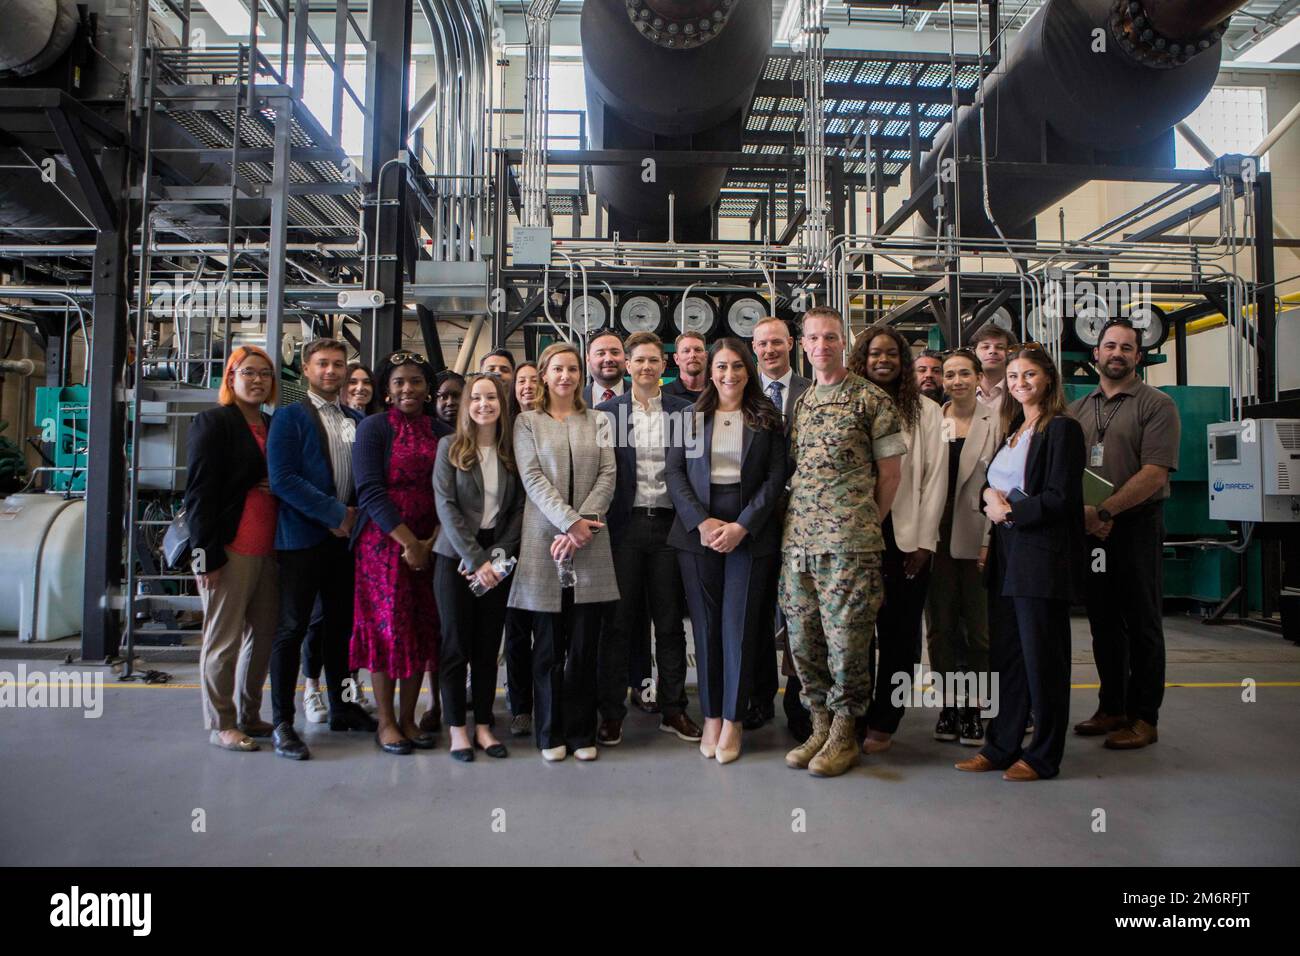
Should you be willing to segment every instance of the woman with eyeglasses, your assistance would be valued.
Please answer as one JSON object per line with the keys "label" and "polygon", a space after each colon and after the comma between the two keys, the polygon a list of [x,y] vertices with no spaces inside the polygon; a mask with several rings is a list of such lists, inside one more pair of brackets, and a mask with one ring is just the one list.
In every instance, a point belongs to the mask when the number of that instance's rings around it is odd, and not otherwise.
{"label": "woman with eyeglasses", "polygon": [[535,737],[545,761],[563,761],[571,749],[579,761],[597,760],[597,654],[600,625],[606,604],[619,598],[608,535],[601,530],[616,487],[616,459],[608,416],[586,407],[581,396],[583,377],[581,356],[576,346],[564,341],[549,345],[538,361],[541,383],[538,407],[521,415],[515,424],[513,449],[526,494],[519,562],[508,605],[534,612],[535,641],[534,656]]}
{"label": "woman with eyeglasses", "polygon": [[[512,736],[525,737],[533,734],[533,612],[518,608],[507,608],[504,631],[507,701],[511,715],[510,732]],[[515,367],[512,391],[512,421],[524,412],[533,410],[536,406],[540,391],[540,380],[536,362],[524,360]]]}
{"label": "woman with eyeglasses", "polygon": [[[433,370],[420,354],[401,350],[383,360],[375,378],[389,410],[369,417],[358,426],[352,460],[359,504],[351,541],[356,555],[356,580],[350,666],[371,672],[378,708],[377,744],[387,753],[402,755],[436,746],[434,738],[416,727],[415,709],[424,672],[437,667],[438,618],[433,593],[430,555],[436,523],[432,476],[438,445],[426,407],[432,397]],[[395,711],[395,691],[400,686],[400,711]]]}
{"label": "woman with eyeglasses", "polygon": [[[435,545],[434,585],[441,619],[440,685],[444,711],[451,732],[451,757],[471,763],[476,748],[495,758],[505,757],[508,751],[492,733],[491,718],[509,587],[503,583],[506,562],[517,560],[525,495],[514,462],[507,389],[499,377],[491,374],[469,375],[459,409],[455,436],[440,443],[434,474],[434,488],[440,526]],[[466,731],[466,669],[470,673],[474,736],[473,742]]]}
{"label": "woman with eyeglasses", "polygon": [[[988,727],[980,754],[955,766],[970,773],[1003,770],[1005,780],[1024,782],[1055,777],[1059,772],[1068,726],[1071,657],[1070,604],[1083,598],[1085,566],[1082,481],[1085,454],[1083,429],[1066,411],[1060,373],[1050,356],[1039,346],[1011,350],[1007,363],[1002,418],[1009,423],[1009,436],[990,464],[983,494],[984,512],[994,525],[988,568],[991,637],[990,668],[998,677],[998,713]],[[1028,747],[1023,746],[1025,722],[1032,713],[1034,732]]]}
{"label": "woman with eyeglasses", "polygon": [[898,411],[907,448],[902,460],[901,480],[890,511],[880,526],[885,545],[881,566],[885,597],[876,617],[874,691],[865,718],[858,723],[864,753],[873,754],[888,750],[905,711],[895,702],[897,683],[901,676],[909,687],[921,658],[921,627],[924,607],[931,580],[931,560],[938,546],[939,528],[946,498],[948,477],[947,447],[943,439],[943,416],[939,405],[921,396],[916,379],[910,343],[893,327],[878,325],[859,333],[847,367],[888,394]]}
{"label": "woman with eyeglasses", "polygon": [[988,468],[1001,443],[1002,431],[998,415],[978,401],[975,394],[984,370],[973,350],[961,348],[944,353],[941,373],[942,391],[950,397],[943,407],[943,434],[948,450],[948,490],[933,562],[932,581],[926,604],[927,642],[931,668],[942,681],[943,706],[933,733],[935,739],[979,747],[984,741],[981,688],[987,687],[989,665],[988,598],[983,581],[991,524],[983,515],[981,496]]}
{"label": "woman with eyeglasses", "polygon": [[278,577],[274,541],[278,505],[269,488],[265,449],[270,417],[261,408],[277,399],[277,385],[272,359],[256,345],[234,348],[223,372],[218,407],[201,412],[190,425],[184,511],[189,524],[191,553],[204,613],[200,667],[203,709],[211,745],[241,753],[260,749],[253,737],[269,737],[273,726],[261,719],[260,709],[278,617]]}

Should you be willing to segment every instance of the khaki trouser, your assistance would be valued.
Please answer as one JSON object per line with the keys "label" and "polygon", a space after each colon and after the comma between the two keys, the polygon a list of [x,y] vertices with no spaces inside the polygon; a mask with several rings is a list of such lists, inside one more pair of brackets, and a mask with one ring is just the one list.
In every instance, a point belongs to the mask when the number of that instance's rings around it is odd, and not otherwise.
{"label": "khaki trouser", "polygon": [[[200,660],[203,711],[207,730],[229,730],[258,721],[278,615],[278,571],[275,555],[249,556],[227,551],[228,562],[221,569],[217,587],[211,591],[200,589],[204,612],[203,642]],[[239,694],[238,711],[235,702],[236,688]]]}

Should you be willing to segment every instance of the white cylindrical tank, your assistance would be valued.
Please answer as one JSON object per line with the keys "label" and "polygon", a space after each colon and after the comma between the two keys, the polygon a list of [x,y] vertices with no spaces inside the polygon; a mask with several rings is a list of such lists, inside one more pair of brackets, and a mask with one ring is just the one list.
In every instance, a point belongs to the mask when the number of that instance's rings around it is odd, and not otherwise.
{"label": "white cylindrical tank", "polygon": [[85,503],[83,499],[66,499],[60,494],[14,494],[0,502],[0,632],[17,632],[21,642],[51,641],[81,633],[83,611]]}

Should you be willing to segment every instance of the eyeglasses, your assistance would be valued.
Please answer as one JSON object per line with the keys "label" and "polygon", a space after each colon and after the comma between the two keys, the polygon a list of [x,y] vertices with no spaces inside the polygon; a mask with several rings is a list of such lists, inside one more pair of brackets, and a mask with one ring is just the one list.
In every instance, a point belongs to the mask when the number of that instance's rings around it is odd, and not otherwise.
{"label": "eyeglasses", "polygon": [[950,357],[959,355],[971,358],[977,358],[976,353],[971,349],[967,347],[948,348],[941,352],[941,357],[945,360]]}
{"label": "eyeglasses", "polygon": [[394,352],[390,355],[388,361],[391,367],[397,367],[410,363],[423,364],[428,364],[426,358],[418,352],[403,350]]}
{"label": "eyeglasses", "polygon": [[241,368],[237,370],[236,374],[245,381],[251,381],[255,379],[270,380],[274,378],[274,371],[270,369]]}

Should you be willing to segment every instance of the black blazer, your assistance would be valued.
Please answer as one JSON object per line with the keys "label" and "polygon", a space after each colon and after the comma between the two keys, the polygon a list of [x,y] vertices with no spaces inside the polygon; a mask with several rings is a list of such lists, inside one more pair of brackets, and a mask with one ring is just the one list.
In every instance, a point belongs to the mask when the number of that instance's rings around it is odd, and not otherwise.
{"label": "black blazer", "polygon": [[[745,506],[736,520],[750,532],[742,545],[748,543],[756,557],[774,554],[780,550],[782,529],[779,522],[772,518],[783,493],[787,474],[787,443],[783,432],[778,430],[756,430],[745,426],[742,449],[741,483]],[[677,515],[667,541],[674,548],[708,554],[708,550],[700,542],[697,526],[709,516],[711,457],[714,418],[711,414],[703,423],[703,443],[700,455],[688,458],[685,447],[670,448],[667,456],[666,479]]]}
{"label": "black blazer", "polygon": [[[188,435],[187,481],[183,504],[190,531],[190,547],[203,549],[206,571],[214,571],[228,563],[225,548],[235,537],[241,519],[247,492],[268,476],[266,459],[237,405],[228,405],[205,410],[192,420]],[[262,418],[269,431],[270,416],[263,413]]]}
{"label": "black blazer", "polygon": [[[620,441],[624,437],[631,441],[632,396],[630,387],[623,395],[597,405],[596,409],[609,415],[615,440],[614,448],[617,467],[615,493],[606,517],[611,544],[618,544],[630,518],[637,487],[636,446]],[[684,419],[693,402],[669,394],[666,389],[661,389],[661,405],[663,413],[678,413],[677,417]],[[620,415],[625,416],[627,436],[620,434]],[[671,425],[665,421],[665,439],[670,441],[672,437]],[[620,413],[620,407],[627,410]]]}
{"label": "black blazer", "polygon": [[1084,535],[1082,479],[1085,461],[1085,440],[1080,423],[1066,415],[1059,415],[1049,422],[1043,433],[1034,435],[1027,459],[1023,491],[1027,497],[1011,505],[1012,526],[1001,533],[995,524],[987,572],[990,576],[998,566],[998,549],[1007,544],[1006,567],[1000,594],[1007,597],[1035,597],[1079,602],[1084,598],[1087,557]]}

